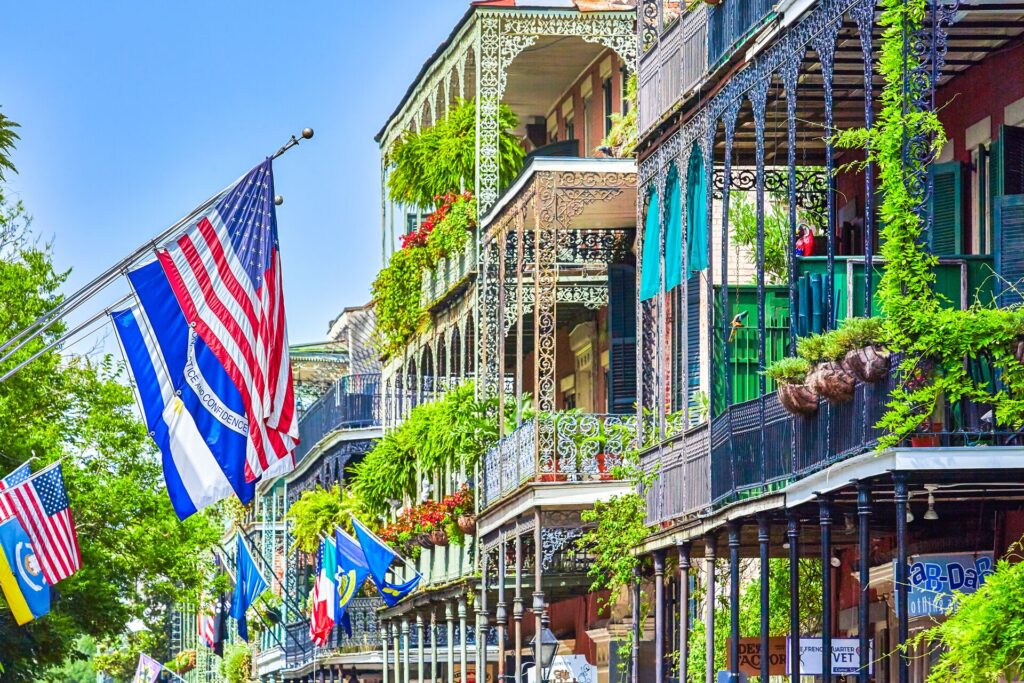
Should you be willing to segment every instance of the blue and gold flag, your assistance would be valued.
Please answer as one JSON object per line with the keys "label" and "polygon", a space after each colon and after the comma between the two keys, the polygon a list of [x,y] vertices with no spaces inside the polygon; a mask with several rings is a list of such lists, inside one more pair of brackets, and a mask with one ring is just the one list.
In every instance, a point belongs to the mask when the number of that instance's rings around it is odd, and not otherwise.
{"label": "blue and gold flag", "polygon": [[44,577],[30,540],[17,518],[12,517],[0,524],[0,586],[18,624],[22,625],[48,613],[50,608],[50,587]]}

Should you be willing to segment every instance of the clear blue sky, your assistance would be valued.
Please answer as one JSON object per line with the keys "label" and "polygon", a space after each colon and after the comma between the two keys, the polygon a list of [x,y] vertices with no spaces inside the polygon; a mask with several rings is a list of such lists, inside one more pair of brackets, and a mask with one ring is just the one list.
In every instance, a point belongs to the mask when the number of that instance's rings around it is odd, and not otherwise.
{"label": "clear blue sky", "polygon": [[20,174],[8,177],[8,193],[22,199],[33,216],[35,232],[53,241],[57,265],[73,269],[69,290],[84,283],[247,170],[305,126],[314,127],[317,136],[274,163],[276,185],[286,202],[278,211],[291,342],[315,341],[324,338],[328,323],[344,306],[367,302],[370,283],[380,264],[379,152],[373,138],[427,58],[464,13],[469,0],[303,1],[179,0],[175,2],[63,1],[5,3],[0,57],[5,65],[0,87],[0,111],[23,126],[14,159]]}

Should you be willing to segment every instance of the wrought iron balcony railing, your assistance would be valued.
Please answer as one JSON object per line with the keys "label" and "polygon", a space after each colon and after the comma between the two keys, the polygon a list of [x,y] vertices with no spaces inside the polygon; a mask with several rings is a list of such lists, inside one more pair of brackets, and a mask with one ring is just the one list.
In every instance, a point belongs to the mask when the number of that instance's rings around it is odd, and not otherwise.
{"label": "wrought iron balcony railing", "polygon": [[567,412],[540,416],[526,421],[516,430],[502,439],[484,455],[483,506],[488,506],[529,481],[552,482],[574,482],[612,479],[612,468],[621,462],[621,455],[630,447],[636,431],[636,416]]}
{"label": "wrought iron balcony railing", "polygon": [[[334,650],[347,652],[375,650],[381,647],[380,629],[376,612],[384,605],[382,598],[357,597],[348,604],[346,612],[350,616],[352,627],[352,638],[348,637],[341,628],[334,628],[326,645],[319,649],[320,654]],[[309,634],[309,622],[296,622],[288,625],[285,646],[285,664],[290,668],[301,666],[312,660],[315,651]]]}
{"label": "wrought iron balcony railing", "polygon": [[367,427],[379,425],[381,421],[380,407],[381,403],[379,374],[367,374],[365,375],[350,375],[340,378],[301,415],[299,423],[300,443],[296,450],[295,457],[297,461],[306,455],[311,449],[327,435],[338,429]]}
{"label": "wrought iron balcony railing", "polygon": [[457,286],[463,283],[472,274],[476,272],[477,266],[475,240],[471,239],[467,243],[465,249],[459,253],[441,259],[434,269],[424,272],[421,290],[421,305],[425,308],[430,308]]}
{"label": "wrought iron balcony railing", "polygon": [[773,4],[772,0],[722,0],[719,4],[711,8],[709,15],[708,42],[708,64],[711,68],[727,57],[759,27],[772,11]]}
{"label": "wrought iron balcony railing", "polygon": [[703,4],[698,4],[695,8],[684,13],[663,32],[656,44],[641,56],[639,75],[639,129],[644,134],[667,113],[679,99],[696,86],[707,72],[708,62],[707,50],[708,42],[708,11]]}

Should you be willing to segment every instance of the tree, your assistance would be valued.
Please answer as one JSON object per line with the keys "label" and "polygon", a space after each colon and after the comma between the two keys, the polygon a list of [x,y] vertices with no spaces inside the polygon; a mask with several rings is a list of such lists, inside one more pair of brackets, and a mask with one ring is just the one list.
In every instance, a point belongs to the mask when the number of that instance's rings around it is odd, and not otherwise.
{"label": "tree", "polygon": [[[59,665],[72,655],[80,636],[90,636],[101,642],[119,640],[130,620],[139,619],[154,633],[163,633],[168,605],[195,592],[207,570],[203,552],[216,541],[216,530],[206,515],[195,515],[182,523],[177,519],[165,491],[159,459],[143,425],[136,418],[123,366],[110,357],[72,356],[50,351],[0,385],[0,477],[34,455],[34,470],[62,458],[65,481],[78,532],[83,569],[54,587],[51,614],[18,628],[6,604],[0,599],[0,661],[5,681],[37,681],[47,668]],[[55,272],[49,247],[35,241],[21,203],[9,203],[0,192],[0,339],[7,339],[61,301],[60,288],[69,273]],[[59,322],[0,365],[3,373],[57,339],[65,328]]]}
{"label": "tree", "polygon": [[14,150],[16,141],[20,138],[15,130],[20,125],[1,114],[0,115],[0,182],[5,179],[4,173],[7,171],[16,172],[16,168],[10,158],[10,154]]}

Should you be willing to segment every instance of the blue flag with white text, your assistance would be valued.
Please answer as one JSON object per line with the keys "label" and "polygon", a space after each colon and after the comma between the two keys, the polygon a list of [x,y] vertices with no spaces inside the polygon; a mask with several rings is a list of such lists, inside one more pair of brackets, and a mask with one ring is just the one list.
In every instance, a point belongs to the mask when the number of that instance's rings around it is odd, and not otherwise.
{"label": "blue flag with white text", "polygon": [[235,588],[229,615],[237,620],[239,637],[248,642],[248,634],[246,612],[259,595],[269,586],[260,573],[251,554],[240,533],[238,533],[236,547],[236,565]]}
{"label": "blue flag with white text", "polygon": [[247,418],[241,396],[226,371],[210,349],[188,324],[158,262],[154,261],[128,273],[137,301],[130,309],[112,312],[113,322],[134,380],[149,432],[161,451],[164,473],[169,495],[176,512],[181,520],[215,502],[234,494],[245,504],[252,499],[256,483],[245,481],[246,452],[249,443]]}
{"label": "blue flag with white text", "polygon": [[422,577],[418,572],[412,579],[401,584],[396,584],[387,580],[386,575],[397,555],[393,550],[377,538],[373,533],[353,517],[353,527],[370,573],[382,598],[388,606],[394,606],[417,587]]}

